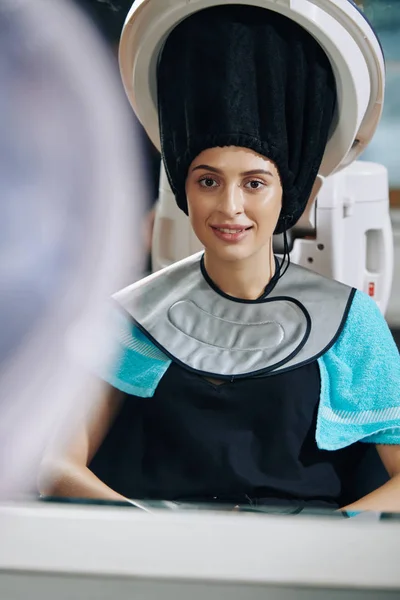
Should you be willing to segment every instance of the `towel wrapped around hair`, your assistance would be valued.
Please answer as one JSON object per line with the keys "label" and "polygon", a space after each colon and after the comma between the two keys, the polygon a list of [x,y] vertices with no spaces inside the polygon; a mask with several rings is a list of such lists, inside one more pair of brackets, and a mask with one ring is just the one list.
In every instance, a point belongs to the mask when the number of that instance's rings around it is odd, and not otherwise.
{"label": "towel wrapped around hair", "polygon": [[264,8],[236,5],[223,5],[199,11],[181,22],[170,34],[161,53],[158,68],[158,103],[162,153],[168,179],[179,207],[187,213],[185,182],[190,164],[197,155],[207,148],[232,145],[251,149],[273,161],[278,168],[283,188],[283,206],[276,232],[282,232],[295,224],[305,209],[322,160],[332,123],[336,100],[335,81],[329,60],[320,45],[306,30],[286,17]]}

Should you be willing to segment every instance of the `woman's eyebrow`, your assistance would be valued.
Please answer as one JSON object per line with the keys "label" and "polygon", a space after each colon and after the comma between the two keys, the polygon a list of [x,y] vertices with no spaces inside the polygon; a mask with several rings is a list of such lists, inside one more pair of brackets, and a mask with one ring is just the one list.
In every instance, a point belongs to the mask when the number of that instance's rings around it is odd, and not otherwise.
{"label": "woman's eyebrow", "polygon": [[219,169],[218,168],[203,164],[197,166],[192,169],[192,172],[196,170],[202,169],[207,170],[220,174],[223,172]]}
{"label": "woman's eyebrow", "polygon": [[254,170],[246,171],[239,174],[242,176],[252,175],[263,174],[273,177],[273,173],[270,171],[262,169],[256,169]]}
{"label": "woman's eyebrow", "polygon": [[[261,169],[255,169],[249,171],[241,172],[240,175],[243,176],[262,174],[264,174],[272,177],[274,176],[272,172],[267,170]],[[224,173],[223,172],[223,171],[215,167],[209,166],[211,165],[209,165],[203,164],[195,166],[192,170],[193,173],[196,170],[206,170],[220,174]]]}

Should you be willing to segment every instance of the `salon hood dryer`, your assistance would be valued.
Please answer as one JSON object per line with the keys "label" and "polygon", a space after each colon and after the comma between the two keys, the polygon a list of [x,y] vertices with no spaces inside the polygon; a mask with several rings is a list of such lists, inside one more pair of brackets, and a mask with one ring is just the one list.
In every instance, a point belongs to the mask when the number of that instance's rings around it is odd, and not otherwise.
{"label": "salon hood dryer", "polygon": [[[317,39],[331,61],[337,88],[337,105],[330,135],[308,206],[301,220],[291,231],[291,260],[327,276],[361,289],[376,299],[383,313],[389,301],[393,266],[393,247],[389,211],[387,171],[383,166],[355,161],[373,136],[379,122],[383,106],[385,71],[383,52],[373,28],[356,4],[348,0],[216,0],[137,0],[129,12],[122,34],[120,46],[120,68],[125,89],[132,107],[155,146],[160,149],[157,103],[156,71],[159,54],[168,35],[178,23],[197,11],[222,4],[244,4],[261,7],[280,13],[298,23]],[[155,221],[152,250],[153,270],[157,270],[202,249],[200,243],[192,232],[187,218],[177,207],[163,168],[160,180],[160,192]]]}

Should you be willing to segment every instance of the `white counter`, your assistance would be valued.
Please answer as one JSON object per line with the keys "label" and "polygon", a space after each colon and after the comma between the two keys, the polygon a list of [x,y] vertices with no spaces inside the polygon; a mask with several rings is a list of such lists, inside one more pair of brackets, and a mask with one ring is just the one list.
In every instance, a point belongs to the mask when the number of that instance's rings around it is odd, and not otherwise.
{"label": "white counter", "polygon": [[375,600],[400,597],[400,521],[379,521],[363,516],[352,519],[299,516],[281,516],[223,513],[162,511],[151,514],[129,508],[81,507],[45,504],[0,506],[0,598],[5,600],[29,597],[36,598],[90,598],[167,598],[196,600],[201,598],[292,599],[303,600],[336,599],[340,589],[340,599]]}

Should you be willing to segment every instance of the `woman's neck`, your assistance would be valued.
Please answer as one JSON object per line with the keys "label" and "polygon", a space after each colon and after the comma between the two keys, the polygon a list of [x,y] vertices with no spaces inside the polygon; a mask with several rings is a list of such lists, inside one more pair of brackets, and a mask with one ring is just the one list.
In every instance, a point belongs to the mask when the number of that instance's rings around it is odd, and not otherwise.
{"label": "woman's neck", "polygon": [[211,255],[205,251],[204,260],[204,264],[207,274],[218,288],[227,295],[237,298],[247,300],[257,300],[264,292],[265,288],[275,273],[275,261],[271,246],[246,259],[233,261],[222,260],[214,255]]}

